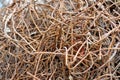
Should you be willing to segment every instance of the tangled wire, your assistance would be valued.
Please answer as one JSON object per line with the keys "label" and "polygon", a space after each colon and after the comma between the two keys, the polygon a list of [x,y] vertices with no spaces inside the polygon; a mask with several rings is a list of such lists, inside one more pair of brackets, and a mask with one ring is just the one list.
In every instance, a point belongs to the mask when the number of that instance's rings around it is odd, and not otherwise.
{"label": "tangled wire", "polygon": [[41,4],[36,1],[32,0],[28,3],[27,0],[15,0],[12,4],[0,10],[1,14],[0,15],[0,21],[1,19],[0,26],[0,80],[119,80],[120,76],[120,0],[49,0],[42,4]]}

